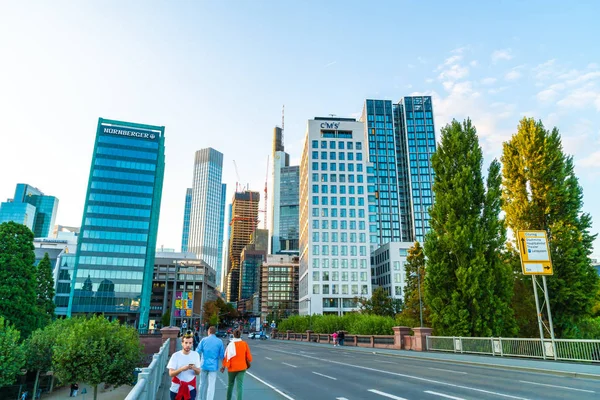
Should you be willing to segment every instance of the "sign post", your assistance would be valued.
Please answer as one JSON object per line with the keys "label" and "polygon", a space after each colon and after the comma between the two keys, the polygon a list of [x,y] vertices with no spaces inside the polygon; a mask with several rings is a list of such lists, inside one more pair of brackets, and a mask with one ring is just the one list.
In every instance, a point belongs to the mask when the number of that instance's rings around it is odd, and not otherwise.
{"label": "sign post", "polygon": [[[519,252],[520,256],[523,274],[532,276],[532,280],[542,347],[543,358],[546,359],[546,354],[552,352],[551,356],[556,360],[557,359],[555,339],[546,279],[546,275],[553,275],[553,269],[552,264],[546,231],[532,230],[521,230],[517,232]],[[543,304],[541,308],[538,294],[538,287],[543,291],[548,321],[547,327],[542,318]],[[544,327],[547,330],[551,338],[551,349],[547,349],[544,337]],[[542,275],[543,287],[538,284],[536,275]]]}

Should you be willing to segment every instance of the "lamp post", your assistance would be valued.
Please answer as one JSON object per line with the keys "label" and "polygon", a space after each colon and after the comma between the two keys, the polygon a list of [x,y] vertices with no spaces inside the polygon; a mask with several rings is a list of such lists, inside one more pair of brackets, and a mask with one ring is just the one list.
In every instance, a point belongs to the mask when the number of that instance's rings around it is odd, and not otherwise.
{"label": "lamp post", "polygon": [[309,306],[309,329],[313,330],[312,329],[312,310],[311,303],[311,299],[310,297],[305,300],[308,302]]}

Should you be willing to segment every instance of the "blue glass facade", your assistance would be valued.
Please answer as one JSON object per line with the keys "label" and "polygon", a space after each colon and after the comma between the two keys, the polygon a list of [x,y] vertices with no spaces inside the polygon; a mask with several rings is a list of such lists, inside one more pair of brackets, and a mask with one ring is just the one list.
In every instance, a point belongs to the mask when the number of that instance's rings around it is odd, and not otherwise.
{"label": "blue glass facade", "polygon": [[100,119],[98,125],[82,223],[78,242],[68,315],[83,313],[101,313],[139,327],[147,327],[148,320],[157,232],[164,174],[164,127],[137,124]]}
{"label": "blue glass facade", "polygon": [[187,252],[188,250],[189,231],[190,223],[190,218],[192,199],[192,188],[188,188],[186,191],[184,211],[184,216],[182,237],[181,252]]}
{"label": "blue glass facade", "polygon": [[219,223],[219,231],[218,235],[219,245],[219,251],[220,257],[217,262],[217,264],[214,268],[216,271],[216,278],[219,285],[220,285],[221,278],[223,267],[223,256],[225,219],[225,207],[226,203],[227,187],[223,182],[222,187]]}
{"label": "blue glass facade", "polygon": [[53,196],[45,196],[39,189],[27,184],[17,184],[14,197],[11,201],[0,204],[0,223],[10,221],[12,221],[26,225],[33,231],[35,237],[50,237],[53,230],[58,206],[58,199]]}

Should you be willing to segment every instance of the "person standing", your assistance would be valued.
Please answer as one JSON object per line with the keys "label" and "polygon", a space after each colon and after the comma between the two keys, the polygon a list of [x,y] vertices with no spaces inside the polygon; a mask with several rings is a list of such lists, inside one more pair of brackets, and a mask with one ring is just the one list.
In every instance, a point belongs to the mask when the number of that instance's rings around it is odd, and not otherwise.
{"label": "person standing", "polygon": [[199,400],[213,400],[215,391],[215,383],[217,372],[219,368],[219,361],[224,358],[224,348],[223,341],[215,336],[216,330],[215,325],[208,328],[208,336],[201,340],[197,350],[201,357],[201,370],[199,390]]}
{"label": "person standing", "polygon": [[332,336],[333,342],[333,346],[336,347],[337,347],[338,334],[337,332],[333,332]]}
{"label": "person standing", "polygon": [[344,346],[345,333],[342,329],[338,334],[338,340],[339,346]]}
{"label": "person standing", "polygon": [[252,361],[252,357],[249,346],[241,338],[241,331],[237,328],[234,332],[234,337],[227,347],[223,360],[223,365],[220,370],[222,373],[226,367],[228,371],[228,377],[227,400],[232,400],[233,387],[236,383],[237,400],[242,400],[243,392],[243,382],[246,370],[249,368]]}
{"label": "person standing", "polygon": [[196,377],[200,372],[200,358],[198,352],[192,351],[193,341],[193,332],[187,331],[182,338],[182,349],[172,355],[167,365],[169,371],[169,375],[172,379],[170,390],[170,400],[196,400]]}

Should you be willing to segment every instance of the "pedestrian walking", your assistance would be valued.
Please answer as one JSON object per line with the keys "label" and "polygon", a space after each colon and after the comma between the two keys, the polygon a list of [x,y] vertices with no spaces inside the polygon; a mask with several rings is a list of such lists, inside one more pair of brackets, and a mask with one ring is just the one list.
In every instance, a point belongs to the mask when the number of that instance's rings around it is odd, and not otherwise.
{"label": "pedestrian walking", "polygon": [[198,346],[200,342],[200,338],[198,330],[195,330],[193,338],[193,350],[196,351],[197,351]]}
{"label": "pedestrian walking", "polygon": [[73,383],[71,386],[71,393],[70,397],[76,397],[78,393],[78,389],[79,389],[78,383]]}
{"label": "pedestrian walking", "polygon": [[338,334],[337,332],[333,332],[332,336],[333,342],[334,347],[337,347],[338,346],[337,342],[338,338]]}
{"label": "pedestrian walking", "polygon": [[211,326],[208,330],[208,336],[202,339],[198,347],[198,352],[201,357],[201,368],[198,400],[213,400],[215,392],[215,383],[220,360],[224,359],[224,346],[222,340],[216,337],[216,326]]}
{"label": "pedestrian walking", "polygon": [[226,348],[223,361],[223,365],[220,369],[222,373],[226,367],[228,371],[228,377],[227,400],[232,400],[233,387],[236,383],[237,400],[242,400],[243,392],[243,382],[246,370],[249,368],[252,361],[252,357],[249,346],[241,338],[241,331],[237,328],[234,332],[234,337]]}
{"label": "pedestrian walking", "polygon": [[338,334],[338,342],[339,346],[343,346],[344,345],[345,333],[343,330],[340,330]]}
{"label": "pedestrian walking", "polygon": [[200,358],[198,352],[192,351],[193,341],[193,335],[192,331],[186,331],[182,338],[182,349],[172,355],[167,365],[169,372],[169,376],[172,378],[170,390],[170,400],[196,400],[196,377],[200,372]]}

